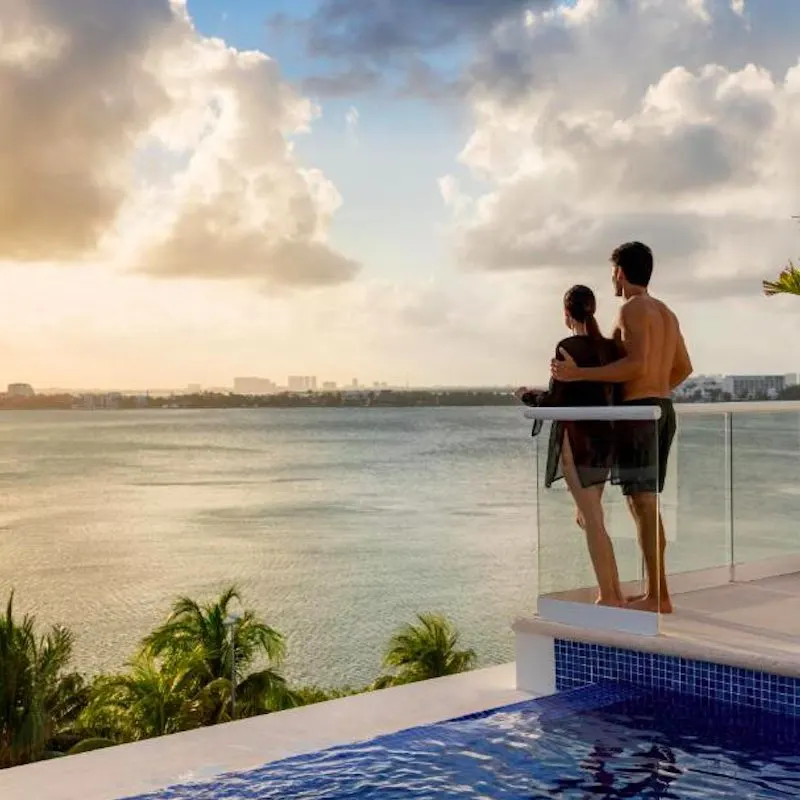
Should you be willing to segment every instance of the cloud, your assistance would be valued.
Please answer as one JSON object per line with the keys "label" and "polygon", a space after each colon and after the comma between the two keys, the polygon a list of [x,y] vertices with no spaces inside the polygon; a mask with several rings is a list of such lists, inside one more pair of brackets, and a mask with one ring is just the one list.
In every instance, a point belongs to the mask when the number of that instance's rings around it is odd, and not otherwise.
{"label": "cloud", "polygon": [[757,292],[760,278],[774,271],[796,247],[796,230],[789,218],[796,208],[800,161],[800,47],[791,33],[800,23],[800,3],[734,3],[727,0],[579,0],[574,5],[527,15],[526,25],[499,27],[471,71],[470,101],[476,127],[459,158],[469,171],[490,187],[485,192],[467,191],[455,175],[439,184],[451,212],[460,258],[473,267],[489,270],[605,270],[612,247],[627,239],[642,239],[652,244],[659,264],[660,286],[675,294],[732,294]]}
{"label": "cloud", "polygon": [[550,7],[556,0],[403,0],[378,0],[366,3],[361,0],[319,0],[313,12],[305,17],[291,17],[283,13],[274,15],[268,23],[272,33],[280,36],[295,35],[304,43],[308,55],[327,64],[344,63],[350,66],[332,80],[323,76],[313,77],[309,84],[320,94],[330,93],[339,96],[343,84],[352,92],[375,89],[393,72],[401,95],[413,94],[435,99],[460,92],[462,85],[443,65],[441,57],[449,52],[458,63],[463,55],[463,47],[481,39],[498,21],[512,17],[521,19],[527,9]]}
{"label": "cloud", "polygon": [[327,231],[341,199],[333,185],[319,172],[298,164],[290,138],[307,130],[317,112],[309,100],[299,96],[282,80],[276,63],[263,53],[240,51],[196,32],[182,0],[28,0],[22,3],[3,2],[2,48],[0,52],[0,101],[4,110],[0,133],[0,259],[26,261],[79,261],[104,256],[163,277],[239,278],[269,285],[305,286],[350,280],[360,266],[327,245]]}
{"label": "cloud", "polygon": [[514,12],[521,13],[532,6],[550,6],[550,0],[494,0],[490,3],[480,0],[407,0],[402,3],[385,0],[365,4],[359,0],[322,0],[314,14],[306,21],[309,51],[314,55],[330,58],[358,56],[365,56],[386,62],[399,55],[451,46],[465,37],[481,35],[497,21]]}

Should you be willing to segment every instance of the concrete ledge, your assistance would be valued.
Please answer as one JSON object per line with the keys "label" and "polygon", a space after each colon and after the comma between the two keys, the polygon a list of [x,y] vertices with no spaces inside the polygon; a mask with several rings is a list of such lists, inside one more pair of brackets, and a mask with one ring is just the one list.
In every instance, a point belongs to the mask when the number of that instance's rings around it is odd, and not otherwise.
{"label": "concrete ledge", "polygon": [[556,693],[556,674],[554,641],[552,637],[533,634],[523,635],[517,634],[515,639],[516,653],[516,685],[518,690],[530,693],[535,696],[547,696]]}
{"label": "concrete ledge", "polygon": [[0,799],[5,800],[113,800],[163,789],[177,784],[209,779],[224,773],[252,769],[281,759],[363,741],[405,729],[431,724],[520,702],[536,696],[515,690],[515,664],[502,666],[356,696],[228,724],[11,769],[0,771]]}
{"label": "concrete ledge", "polygon": [[793,677],[800,677],[800,645],[796,645],[787,652],[784,641],[781,648],[771,648],[765,644],[763,636],[755,638],[749,644],[744,637],[731,631],[728,645],[708,639],[695,638],[678,632],[667,633],[663,632],[656,636],[644,636],[616,631],[603,631],[560,624],[539,618],[519,618],[512,626],[517,635],[533,635],[639,651],[669,655]]}
{"label": "concrete ledge", "polygon": [[541,597],[538,602],[538,612],[542,619],[570,626],[577,626],[602,631],[615,631],[643,636],[654,636],[658,634],[659,626],[659,615],[643,611],[595,605],[593,598],[596,594],[596,590],[591,590],[592,599],[588,599],[582,595],[572,599],[551,596]]}

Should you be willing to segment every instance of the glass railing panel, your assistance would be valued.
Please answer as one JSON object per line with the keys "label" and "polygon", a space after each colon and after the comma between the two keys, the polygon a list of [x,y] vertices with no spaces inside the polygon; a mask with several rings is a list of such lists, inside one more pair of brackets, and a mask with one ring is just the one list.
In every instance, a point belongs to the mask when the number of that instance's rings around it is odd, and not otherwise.
{"label": "glass railing panel", "polygon": [[[730,453],[729,418],[724,412],[710,411],[699,405],[677,405],[678,428],[669,461],[664,491],[661,498],[661,510],[667,542],[666,561],[668,575],[673,576],[729,568],[731,553],[729,463]],[[719,580],[726,580],[720,572]]]}
{"label": "glass railing panel", "polygon": [[583,535],[576,523],[576,507],[564,481],[560,480],[547,487],[545,485],[552,421],[544,421],[541,432],[534,439],[537,465],[536,472],[537,504],[537,555],[538,577],[537,584],[539,597],[547,596],[593,586],[595,582]]}
{"label": "glass railing panel", "polygon": [[800,413],[796,404],[786,404],[786,409],[776,409],[774,405],[748,404],[748,410],[738,410],[732,405],[732,456],[731,467],[733,522],[733,554],[736,565],[752,565],[768,561],[777,561],[800,555],[800,537],[797,532],[800,509]]}
{"label": "glass railing panel", "polygon": [[[621,491],[621,485],[657,486],[659,482],[657,458],[658,429],[652,407],[634,409],[530,409],[526,413],[527,418],[543,420],[543,428],[535,440],[537,459],[537,548],[539,612],[542,616],[592,627],[624,627],[630,623],[602,621],[596,614],[597,606],[616,606],[625,599],[646,593],[643,560],[633,515]],[[555,464],[553,452],[567,430],[569,439],[599,441],[609,440],[611,451],[606,474],[583,472],[583,481],[572,480],[586,509],[598,508],[591,496],[602,494],[602,519],[594,518],[587,527],[585,513],[580,513],[572,492],[563,477],[563,462]],[[638,503],[639,522],[652,532],[657,530],[657,504],[651,491],[651,501]],[[553,606],[553,602],[583,605],[583,612],[574,607]],[[616,613],[639,610],[641,604],[636,603]],[[622,593],[616,591],[615,565]],[[628,415],[626,419],[612,422],[610,418]],[[621,455],[620,444],[626,447],[627,458]],[[603,598],[600,583],[608,587]],[[658,625],[654,614],[652,618],[651,628]],[[578,516],[582,516],[583,528],[578,525]],[[556,472],[559,478],[548,485]],[[654,595],[658,593],[656,577]]]}

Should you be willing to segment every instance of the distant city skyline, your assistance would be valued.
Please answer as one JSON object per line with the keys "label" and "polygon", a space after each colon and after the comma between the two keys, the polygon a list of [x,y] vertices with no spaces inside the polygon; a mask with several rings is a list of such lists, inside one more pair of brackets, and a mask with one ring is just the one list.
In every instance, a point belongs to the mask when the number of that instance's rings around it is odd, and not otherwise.
{"label": "distant city skyline", "polygon": [[130,0],[65,0],[59,3],[32,1],[3,3],[3,147],[0,153],[0,372],[8,382],[26,380],[37,386],[224,386],[232,375],[313,376],[347,386],[356,375],[400,386],[540,384],[556,345],[564,335],[562,295],[575,282],[595,288],[600,326],[609,332],[618,308],[609,278],[609,253],[622,241],[639,238],[652,246],[657,260],[652,292],[675,306],[698,372],[783,373],[788,343],[800,340],[797,298],[765,299],[760,286],[800,251],[797,186],[800,179],[800,3],[750,0],[532,0],[528,2],[454,2],[358,3],[353,0]]}
{"label": "distant city skyline", "polygon": [[[296,393],[359,390],[411,390],[514,388],[524,384],[512,381],[481,384],[413,384],[409,383],[397,384],[381,381],[362,381],[357,378],[352,378],[344,382],[321,380],[315,376],[287,376],[285,383],[278,383],[267,377],[249,376],[234,378],[227,383],[211,386],[195,382],[180,386],[109,386],[37,387],[31,383],[17,382],[7,384],[6,393],[23,397],[32,392],[39,394],[123,393],[132,395],[148,393],[155,394],[194,394],[206,392],[263,395],[290,392]],[[798,385],[800,372],[758,373],[737,372],[732,374],[717,373],[692,375],[683,385],[678,393],[689,394],[696,390],[704,394],[723,392],[740,397],[749,390],[767,393]]]}

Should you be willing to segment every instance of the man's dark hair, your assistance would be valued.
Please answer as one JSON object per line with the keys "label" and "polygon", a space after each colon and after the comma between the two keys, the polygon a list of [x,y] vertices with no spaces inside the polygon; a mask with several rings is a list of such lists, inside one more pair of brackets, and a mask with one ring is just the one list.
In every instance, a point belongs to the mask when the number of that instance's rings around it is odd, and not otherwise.
{"label": "man's dark hair", "polygon": [[637,241],[622,244],[615,249],[611,257],[612,263],[621,270],[626,280],[632,285],[646,288],[649,284],[653,270],[653,255],[651,249],[646,245]]}

